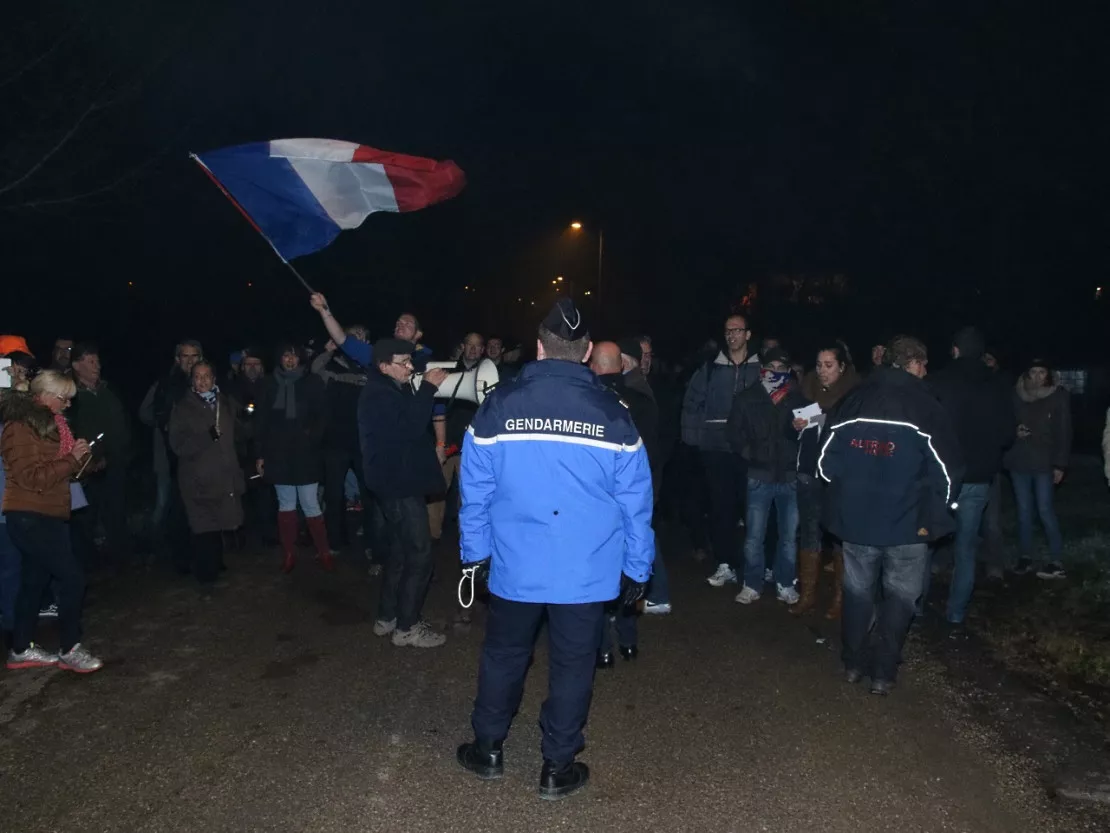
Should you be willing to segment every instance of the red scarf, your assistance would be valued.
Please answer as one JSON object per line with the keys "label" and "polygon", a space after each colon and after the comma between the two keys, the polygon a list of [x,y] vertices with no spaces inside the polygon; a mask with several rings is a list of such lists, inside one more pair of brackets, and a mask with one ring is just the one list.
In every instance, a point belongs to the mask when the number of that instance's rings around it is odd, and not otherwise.
{"label": "red scarf", "polygon": [[59,433],[60,443],[60,448],[57,459],[61,459],[72,453],[75,446],[75,439],[69,426],[65,418],[62,414],[54,414],[54,421]]}

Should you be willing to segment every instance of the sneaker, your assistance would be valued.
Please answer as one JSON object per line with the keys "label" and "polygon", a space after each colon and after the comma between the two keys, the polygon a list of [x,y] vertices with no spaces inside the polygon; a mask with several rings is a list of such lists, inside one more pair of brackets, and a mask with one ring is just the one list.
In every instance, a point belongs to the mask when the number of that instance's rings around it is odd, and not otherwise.
{"label": "sneaker", "polygon": [[800,595],[794,586],[784,586],[780,584],[777,587],[777,599],[789,605],[795,605],[800,599]]}
{"label": "sneaker", "polygon": [[644,601],[643,612],[645,614],[664,615],[672,613],[672,607],[670,603],[655,603],[648,601]]}
{"label": "sneaker", "polygon": [[92,673],[103,667],[103,661],[90,653],[78,642],[68,652],[60,654],[57,659],[57,664],[59,668],[80,673]]}
{"label": "sneaker", "polygon": [[740,593],[735,598],[735,602],[742,604],[750,604],[761,599],[761,593],[746,585],[744,585]]}
{"label": "sneaker", "polygon": [[720,587],[727,583],[736,583],[737,579],[736,572],[727,565],[729,564],[721,563],[714,574],[707,579],[708,583],[712,586],[716,587]]}
{"label": "sneaker", "polygon": [[408,646],[422,648],[438,647],[446,642],[446,636],[433,630],[425,622],[421,621],[406,630],[394,630],[392,637],[392,644],[399,647]]}
{"label": "sneaker", "polygon": [[383,571],[382,565],[375,563],[369,566],[368,571],[368,575],[371,577],[377,577],[381,575]]}
{"label": "sneaker", "polygon": [[1058,562],[1050,562],[1036,571],[1036,575],[1039,579],[1048,580],[1061,580],[1067,578],[1066,570],[1062,564]]}
{"label": "sneaker", "polygon": [[1020,557],[1012,571],[1015,575],[1025,575],[1033,571],[1033,567],[1034,567],[1032,559],[1027,557]]}
{"label": "sneaker", "polygon": [[774,576],[772,568],[765,568],[764,578],[765,582],[769,583],[774,580]]}
{"label": "sneaker", "polygon": [[38,614],[39,618],[58,618],[58,609],[56,604],[51,604],[41,609]]}
{"label": "sneaker", "polygon": [[18,653],[10,650],[6,664],[7,669],[12,670],[31,668],[51,667],[58,665],[59,657],[55,654],[51,653],[31,643],[25,651]]}
{"label": "sneaker", "polygon": [[396,630],[396,618],[389,620],[376,620],[373,626],[373,633],[377,636],[386,636],[392,633]]}

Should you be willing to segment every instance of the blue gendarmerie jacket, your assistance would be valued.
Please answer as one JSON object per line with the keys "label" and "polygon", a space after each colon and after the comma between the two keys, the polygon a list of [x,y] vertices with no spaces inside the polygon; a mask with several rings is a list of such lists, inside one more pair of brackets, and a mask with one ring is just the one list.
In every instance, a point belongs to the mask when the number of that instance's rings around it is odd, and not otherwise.
{"label": "blue gendarmerie jacket", "polygon": [[837,538],[851,543],[874,546],[895,546],[933,541],[956,529],[950,506],[958,493],[963,468],[957,438],[948,416],[923,382],[900,368],[881,367],[842,401],[826,428],[818,463],[818,475],[830,484],[825,494],[824,525]]}
{"label": "blue gendarmerie jacket", "polygon": [[490,591],[512,601],[560,604],[602,602],[618,597],[621,572],[642,583],[650,577],[655,551],[652,517],[652,483],[646,452],[626,406],[583,365],[558,359],[528,363],[514,380],[499,385],[480,407],[464,437],[460,479],[462,498],[460,521],[462,563],[473,563],[491,556]]}

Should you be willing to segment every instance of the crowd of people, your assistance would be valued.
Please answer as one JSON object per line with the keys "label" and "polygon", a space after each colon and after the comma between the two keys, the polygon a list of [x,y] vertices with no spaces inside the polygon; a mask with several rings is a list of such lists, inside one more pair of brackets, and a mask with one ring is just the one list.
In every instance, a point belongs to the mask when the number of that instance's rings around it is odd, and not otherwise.
{"label": "crowd of people", "polygon": [[[486,778],[500,774],[500,746],[522,683],[536,603],[548,605],[550,626],[577,693],[544,709],[555,735],[545,739],[545,797],[560,797],[586,782],[585,767],[571,766],[585,713],[583,652],[589,649],[589,673],[614,666],[613,641],[626,662],[638,656],[637,616],[672,613],[668,572],[651,530],[661,504],[684,527],[696,560],[712,559],[711,587],[737,586],[736,603],[750,606],[769,592],[798,616],[816,611],[820,579],[827,570],[834,585],[826,618],[841,621],[846,680],[870,679],[870,691],[887,695],[895,684],[905,634],[922,611],[934,561],[950,553],[952,572],[944,618],[953,629],[964,626],[981,549],[991,578],[1006,570],[1062,579],[1062,538],[1053,503],[1071,451],[1069,396],[1044,358],[1028,361],[1014,387],[1003,382],[981,332],[969,326],[953,336],[948,364],[931,375],[925,344],[905,334],[873,348],[869,367],[857,367],[845,343],[831,339],[817,350],[811,366],[774,337],[756,342],[746,314],[726,316],[719,349],[662,372],[647,334],[594,343],[570,300],[558,303],[540,327],[534,362],[496,338],[468,332],[448,361],[432,363],[417,316],[401,313],[390,336],[371,343],[366,327],[341,325],[322,294],[309,298],[330,340],[316,356],[297,343],[235,352],[226,368],[216,366],[195,339],[177,343],[170,371],[151,385],[136,416],[151,429],[153,492],[147,544],[209,593],[225,568],[223,548],[247,530],[279,547],[282,572],[297,570],[301,546],[310,545],[319,569],[332,571],[342,553],[352,554],[382,579],[373,631],[398,646],[438,647],[447,639],[421,617],[445,520],[457,515],[463,562],[471,579],[487,577],[492,601],[474,719],[476,740],[459,749],[459,763]],[[103,665],[80,642],[85,568],[100,559],[121,567],[131,562],[137,549],[128,522],[128,467],[132,464],[131,415],[102,376],[98,346],[59,338],[42,368],[20,336],[1,336],[7,381],[0,397],[3,511],[0,517],[0,614],[11,669],[52,666],[88,673]],[[1003,546],[998,509],[1006,479],[1013,489],[1018,519],[1017,559]],[[33,641],[38,619],[56,614],[60,633],[57,653]],[[1034,559],[1034,515],[1044,528],[1048,558]],[[574,482],[567,494],[550,493],[543,473]],[[479,370],[499,383],[478,392]]]}

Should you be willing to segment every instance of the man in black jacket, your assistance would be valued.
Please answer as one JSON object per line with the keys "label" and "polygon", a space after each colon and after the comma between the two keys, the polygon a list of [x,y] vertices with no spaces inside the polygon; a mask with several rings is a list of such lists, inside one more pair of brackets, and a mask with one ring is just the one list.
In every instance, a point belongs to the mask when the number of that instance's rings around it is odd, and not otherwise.
{"label": "man in black jacket", "polygon": [[959,331],[953,339],[952,364],[929,378],[929,386],[950,418],[955,431],[966,468],[957,502],[955,539],[953,548],[954,566],[945,619],[952,625],[962,625],[974,586],[978,531],[989,499],[992,482],[1001,470],[1003,453],[1015,440],[1017,428],[1017,419],[1010,390],[982,360],[985,344],[983,334],[971,326]]}
{"label": "man in black jacket", "polygon": [[761,597],[765,576],[764,544],[768,519],[772,506],[776,509],[778,540],[773,570],[778,599],[790,605],[798,602],[799,595],[794,586],[796,577],[798,509],[797,502],[797,464],[799,432],[795,428],[793,411],[809,403],[799,392],[791,368],[790,355],[778,346],[763,351],[759,383],[735,395],[727,424],[728,439],[732,450],[745,461],[747,468],[747,500],[744,581],[736,602],[749,605]]}
{"label": "man in black jacket", "polygon": [[[884,352],[884,364],[843,400],[836,413],[836,423],[828,427],[818,462],[818,475],[828,483],[824,511],[824,526],[843,542],[844,560],[842,638],[846,680],[852,684],[869,673],[872,693],[887,695],[894,685],[902,648],[923,589],[929,542],[951,533],[955,526],[950,509],[962,475],[959,447],[948,416],[923,382],[928,359],[925,346],[914,337],[896,336]],[[877,643],[873,656],[867,647],[873,621]],[[883,589],[876,619],[875,602],[880,578]]]}
{"label": "man in black jacket", "polygon": [[431,577],[433,565],[426,496],[442,491],[442,475],[429,429],[436,390],[448,376],[444,369],[427,370],[417,391],[412,390],[414,344],[393,338],[376,341],[373,350],[374,367],[370,372],[359,403],[358,420],[366,485],[380,504],[389,542],[374,633],[379,636],[391,635],[395,646],[434,647],[444,644],[446,637],[431,630],[419,617]]}

